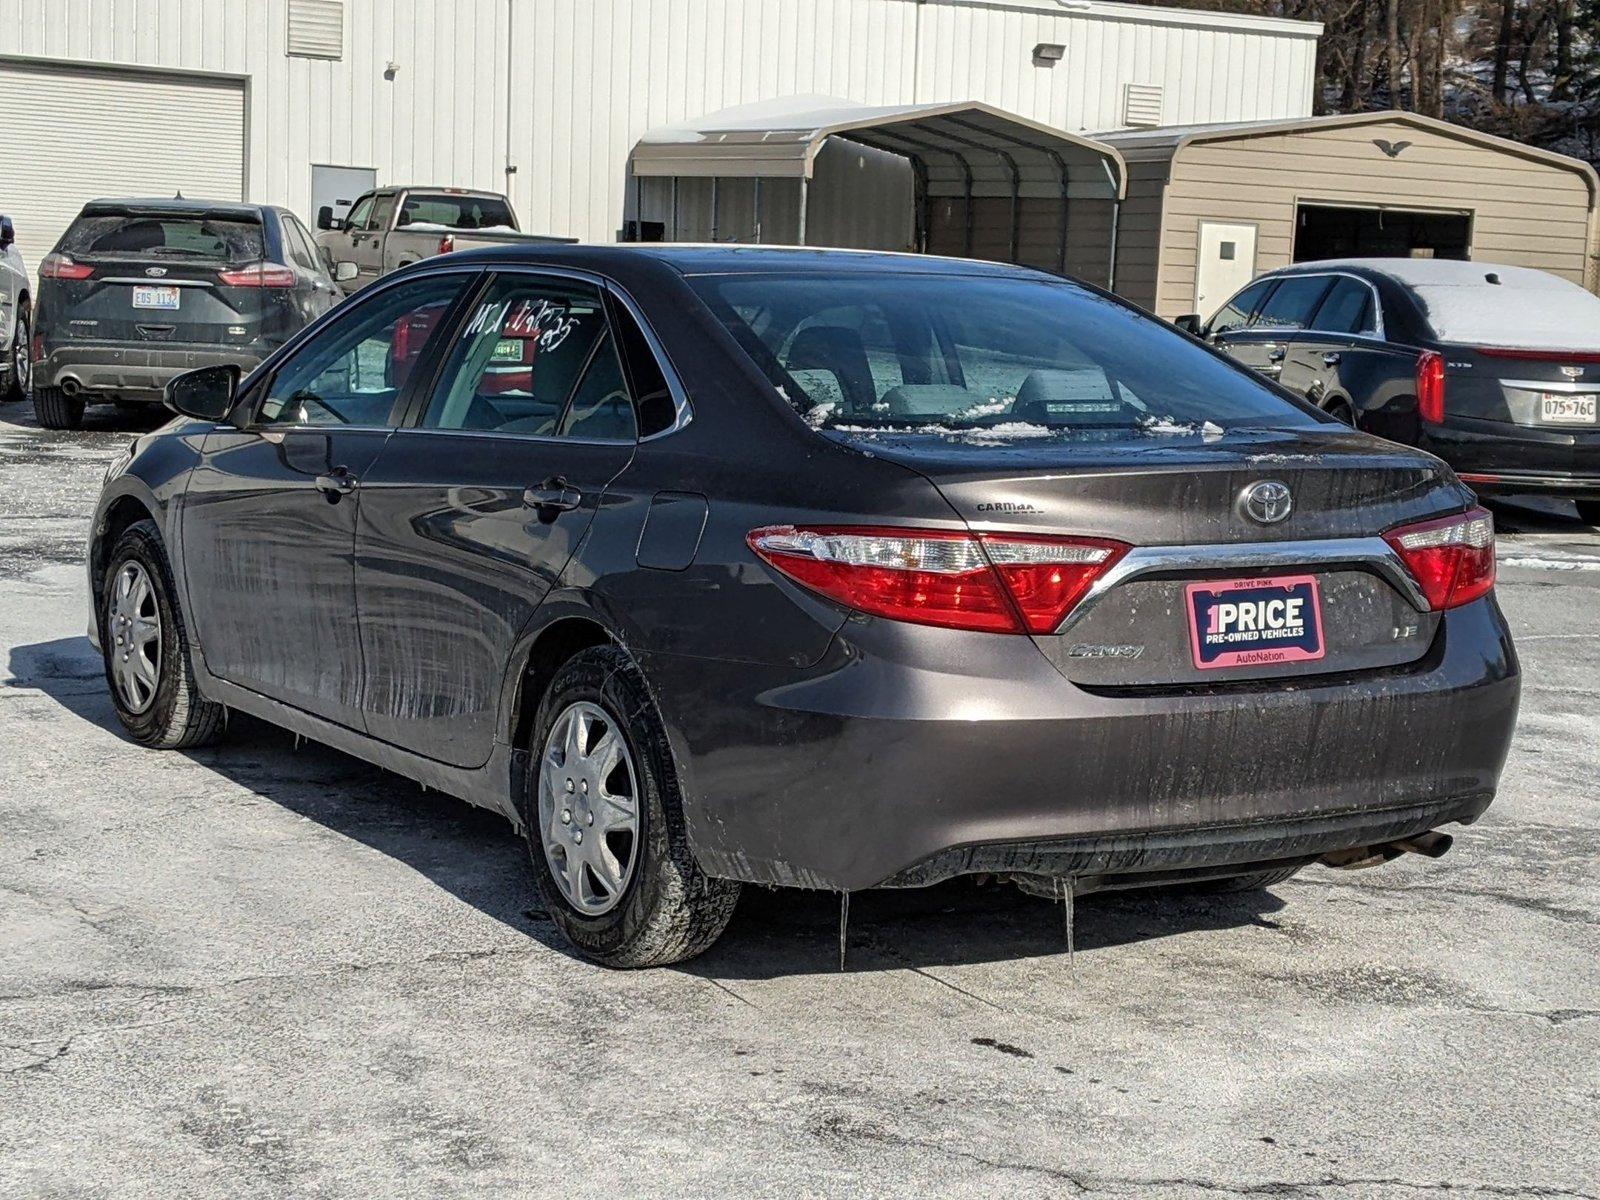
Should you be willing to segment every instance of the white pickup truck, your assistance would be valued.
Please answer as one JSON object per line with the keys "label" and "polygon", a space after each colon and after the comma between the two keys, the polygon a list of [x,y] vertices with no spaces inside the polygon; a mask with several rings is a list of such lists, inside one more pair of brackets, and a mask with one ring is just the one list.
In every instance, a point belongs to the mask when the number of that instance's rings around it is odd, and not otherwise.
{"label": "white pickup truck", "polygon": [[569,242],[575,239],[522,233],[506,196],[497,193],[438,186],[391,186],[374,190],[357,199],[344,219],[336,217],[327,205],[316,214],[318,248],[335,280],[348,295],[395,269],[435,255],[492,244]]}

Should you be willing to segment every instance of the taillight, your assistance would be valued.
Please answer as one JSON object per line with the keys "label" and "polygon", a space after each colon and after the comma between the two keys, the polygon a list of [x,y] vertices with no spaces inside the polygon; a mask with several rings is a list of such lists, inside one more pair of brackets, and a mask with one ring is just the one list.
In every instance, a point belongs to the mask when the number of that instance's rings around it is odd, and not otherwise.
{"label": "taillight", "polygon": [[452,253],[455,248],[455,242],[454,235],[448,233],[440,237],[437,253],[441,255]]}
{"label": "taillight", "polygon": [[81,280],[89,278],[95,270],[91,265],[77,263],[67,255],[59,253],[51,253],[42,260],[39,267],[39,275],[41,279]]}
{"label": "taillight", "polygon": [[1097,539],[961,533],[893,528],[775,526],[754,530],[746,540],[756,555],[787,577],[852,609],[889,619],[950,628],[1003,633],[1052,633],[1094,584],[1129,548],[1120,543]]}
{"label": "taillight", "polygon": [[234,287],[277,288],[294,288],[298,280],[293,270],[283,265],[265,262],[256,262],[218,272],[218,280],[222,285]]}
{"label": "taillight", "polygon": [[1438,424],[1444,421],[1445,364],[1442,355],[1434,351],[1423,351],[1419,357],[1416,370],[1416,390],[1418,413],[1423,421]]}
{"label": "taillight", "polygon": [[1494,586],[1496,566],[1493,518],[1484,508],[1475,508],[1468,512],[1401,527],[1384,534],[1385,540],[1394,547],[1419,584],[1431,610],[1440,611],[1460,606],[1487,594]]}

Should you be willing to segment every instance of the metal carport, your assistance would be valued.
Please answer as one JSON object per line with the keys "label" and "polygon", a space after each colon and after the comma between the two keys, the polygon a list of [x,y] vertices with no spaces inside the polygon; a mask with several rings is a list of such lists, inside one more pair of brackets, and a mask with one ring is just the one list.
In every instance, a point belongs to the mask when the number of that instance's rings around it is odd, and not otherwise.
{"label": "metal carport", "polygon": [[1021,262],[1113,283],[1110,246],[1126,184],[1123,160],[1114,148],[977,102],[871,107],[829,97],[805,96],[736,107],[648,132],[636,145],[628,161],[633,185],[624,239],[736,241],[907,250]]}

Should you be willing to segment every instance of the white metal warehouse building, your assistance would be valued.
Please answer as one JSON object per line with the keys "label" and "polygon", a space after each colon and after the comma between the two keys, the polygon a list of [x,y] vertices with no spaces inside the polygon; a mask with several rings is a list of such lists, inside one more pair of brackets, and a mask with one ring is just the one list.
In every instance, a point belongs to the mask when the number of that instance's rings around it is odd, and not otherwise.
{"label": "white metal warehouse building", "polygon": [[321,203],[352,199],[363,183],[431,183],[508,190],[525,229],[587,240],[614,240],[637,200],[629,178],[630,154],[646,133],[738,105],[812,93],[880,107],[978,102],[1069,134],[1143,126],[1308,116],[1318,24],[1079,0],[0,0],[0,210],[12,215],[31,270],[85,200],[98,196],[183,194],[285,204],[309,219]]}

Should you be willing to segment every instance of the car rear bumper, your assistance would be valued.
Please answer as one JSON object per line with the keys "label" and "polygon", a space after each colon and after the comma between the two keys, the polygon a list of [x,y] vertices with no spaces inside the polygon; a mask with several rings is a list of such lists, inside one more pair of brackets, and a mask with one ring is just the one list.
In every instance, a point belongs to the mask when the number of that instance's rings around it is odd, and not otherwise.
{"label": "car rear bumper", "polygon": [[1519,670],[1503,619],[1491,598],[1447,613],[1430,653],[1410,667],[1278,684],[1090,691],[1071,685],[1027,639],[853,621],[820,664],[801,673],[659,656],[647,662],[680,764],[690,842],[709,874],[764,883],[844,890],[931,883],[954,874],[989,872],[1090,876],[1182,873],[1218,866],[1297,861],[1476,817],[1492,798],[1508,750],[1519,696]]}
{"label": "car rear bumper", "polygon": [[166,382],[183,372],[212,365],[238,364],[246,374],[263,360],[271,348],[255,345],[233,347],[203,346],[161,346],[80,345],[68,343],[47,348],[45,356],[35,361],[34,386],[75,388],[81,393],[128,400],[160,402]]}
{"label": "car rear bumper", "polygon": [[1424,448],[1444,459],[1468,485],[1481,492],[1523,492],[1553,494],[1600,494],[1600,429],[1530,426],[1452,417],[1446,425],[1428,427],[1421,444]]}

